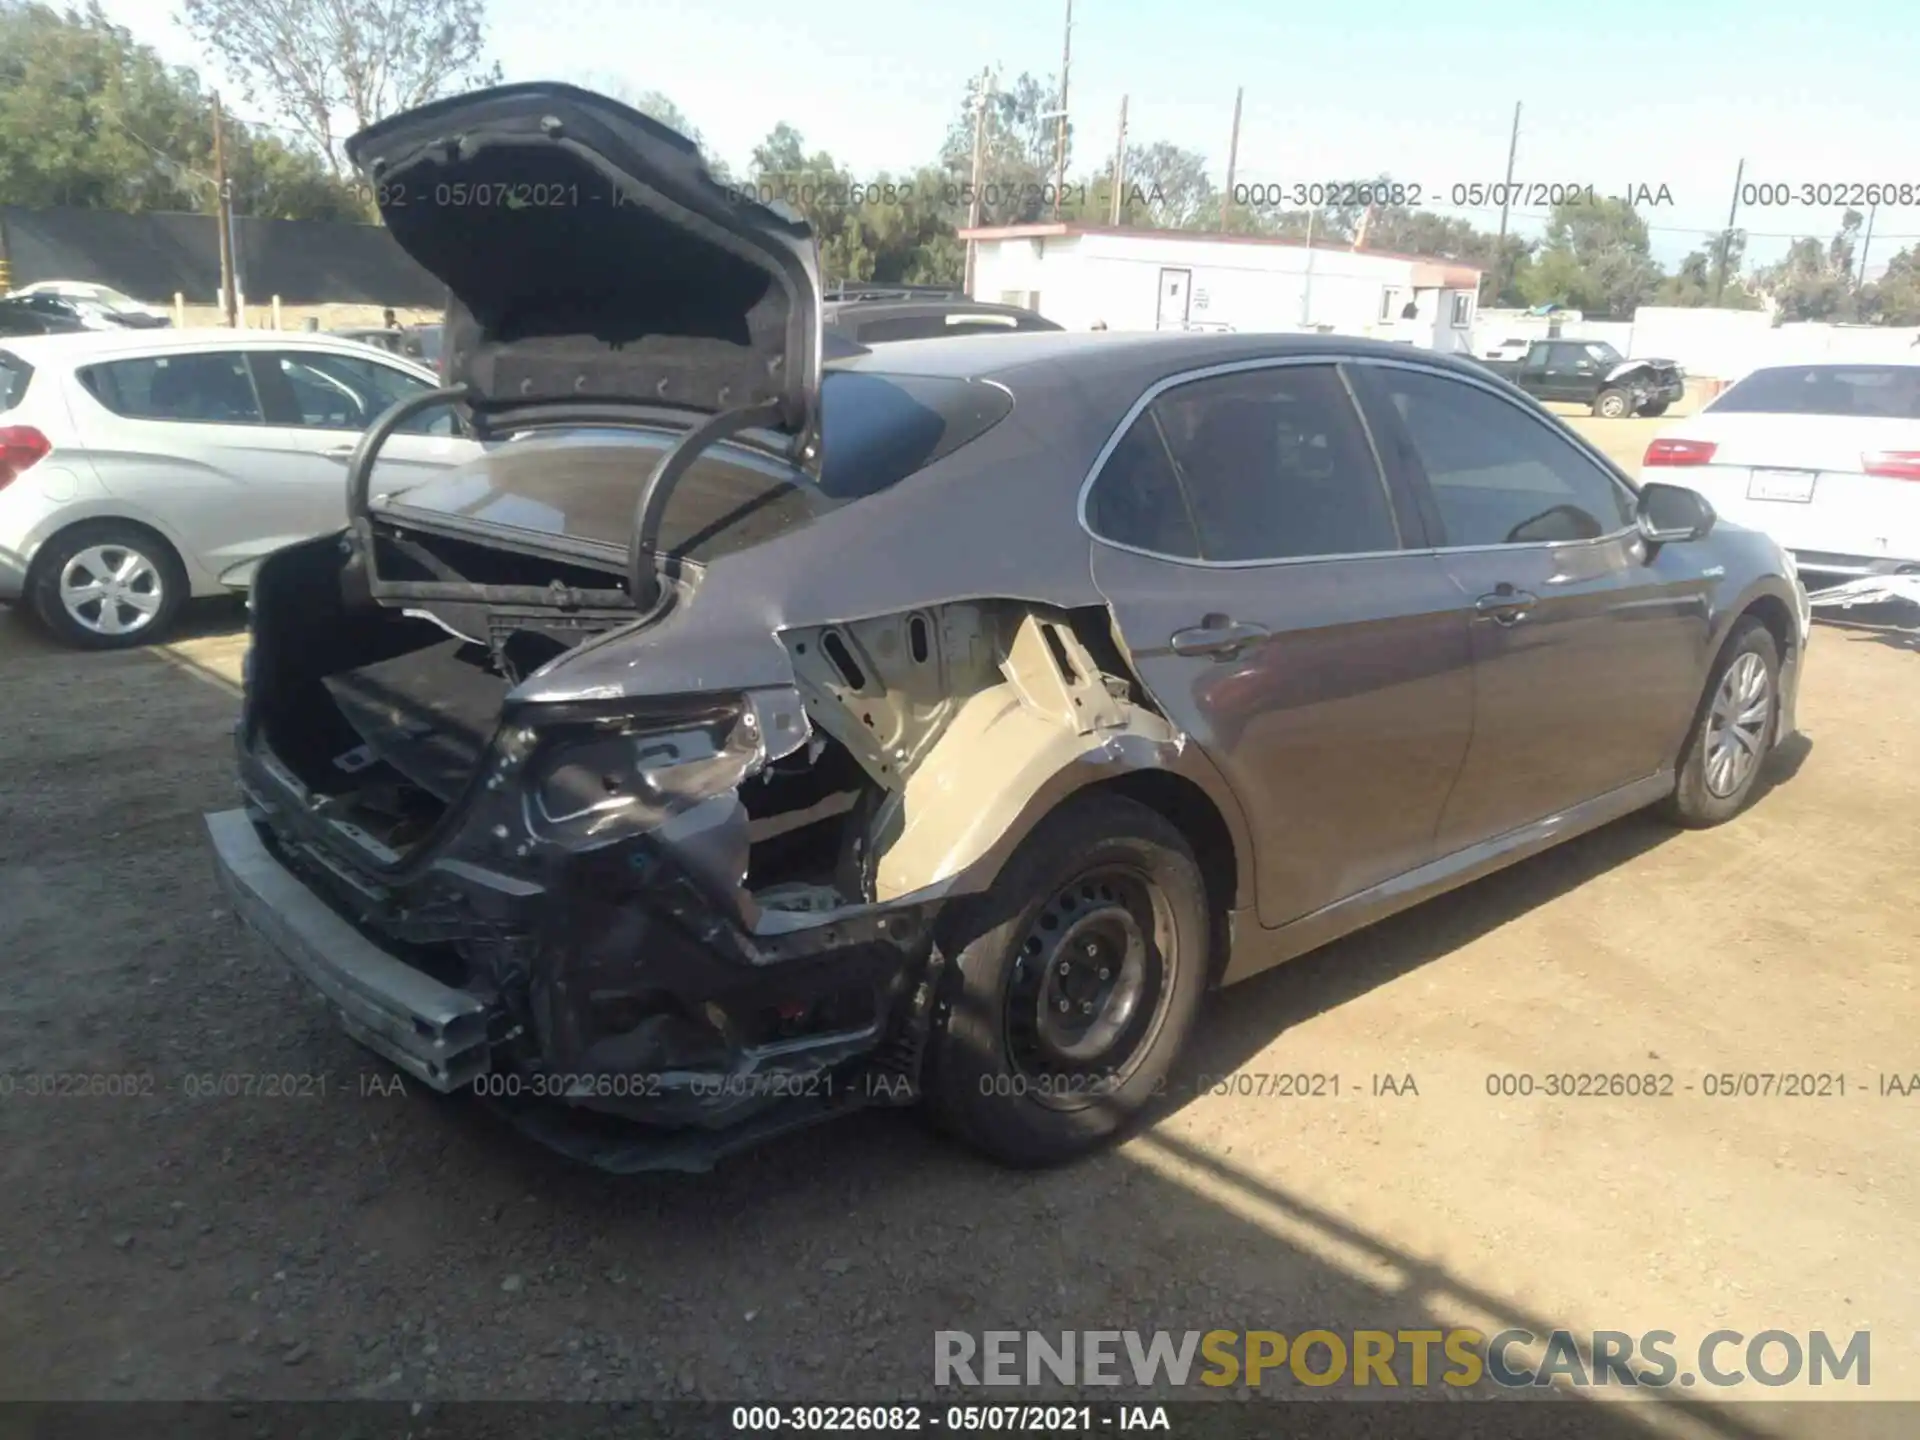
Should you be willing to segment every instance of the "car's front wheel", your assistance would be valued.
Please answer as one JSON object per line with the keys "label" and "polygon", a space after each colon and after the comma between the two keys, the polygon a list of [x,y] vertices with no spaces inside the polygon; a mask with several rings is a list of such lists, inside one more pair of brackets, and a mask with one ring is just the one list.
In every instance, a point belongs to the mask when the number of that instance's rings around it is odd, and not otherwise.
{"label": "car's front wheel", "polygon": [[50,539],[36,560],[30,594],[33,609],[49,630],[68,645],[90,649],[118,649],[144,644],[160,637],[172,624],[186,598],[187,579],[179,560],[165,540],[141,526],[117,520],[80,523]]}
{"label": "car's front wheel", "polygon": [[1774,740],[1779,717],[1779,651],[1771,633],[1755,619],[1740,620],[1717,662],[1701,701],[1682,756],[1675,791],[1665,806],[1670,819],[1692,828],[1712,827],[1734,817],[1749,803]]}
{"label": "car's front wheel", "polygon": [[928,1098],[946,1129],[1002,1163],[1031,1167],[1065,1162],[1114,1137],[1166,1087],[1169,1071],[1190,1032],[1206,985],[1210,922],[1206,887],[1194,854],[1179,830],[1158,812],[1122,796],[1090,795],[1069,802],[1040,823],[1010,858],[990,893],[958,910],[949,933],[951,963],[928,1057]]}
{"label": "car's front wheel", "polygon": [[1642,407],[1638,413],[1641,417],[1650,418],[1659,417],[1667,411],[1670,402],[1664,400],[1651,402]]}
{"label": "car's front wheel", "polygon": [[1611,387],[1601,392],[1595,399],[1592,412],[1596,417],[1612,419],[1625,418],[1632,412],[1632,400],[1626,391]]}

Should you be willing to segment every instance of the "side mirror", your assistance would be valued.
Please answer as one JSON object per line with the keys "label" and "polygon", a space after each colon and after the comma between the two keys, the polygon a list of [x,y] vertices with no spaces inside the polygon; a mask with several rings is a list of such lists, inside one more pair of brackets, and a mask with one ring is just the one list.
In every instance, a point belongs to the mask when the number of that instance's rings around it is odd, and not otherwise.
{"label": "side mirror", "polygon": [[1658,482],[1649,482],[1642,485],[1636,510],[1636,521],[1641,534],[1652,545],[1701,540],[1711,531],[1717,516],[1705,497],[1693,490],[1680,486]]}

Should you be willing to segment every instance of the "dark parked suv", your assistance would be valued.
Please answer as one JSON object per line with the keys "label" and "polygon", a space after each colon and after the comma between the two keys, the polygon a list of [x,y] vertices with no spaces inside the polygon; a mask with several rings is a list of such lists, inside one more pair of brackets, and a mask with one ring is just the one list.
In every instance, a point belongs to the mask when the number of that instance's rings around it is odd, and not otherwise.
{"label": "dark parked suv", "polygon": [[[348,464],[349,527],[268,558],[252,587],[252,647],[237,751],[241,805],[207,820],[235,906],[374,1051],[439,1090],[476,1089],[547,1142],[611,1168],[700,1167],[731,1147],[859,1105],[925,1100],[952,1132],[1017,1165],[1061,1160],[1113,1136],[1161,1091],[1205,993],[1646,805],[1693,826],[1728,821],[1753,798],[1766,754],[1789,733],[1808,632],[1805,598],[1772,540],[1724,523],[1690,490],[1629,481],[1534,401],[1470,363],[1334,337],[1054,333],[899,342],[823,366],[815,249],[806,227],[715,185],[689,142],[623,106],[562,85],[488,90],[383,121],[348,147],[383,194],[516,182],[625,197],[589,227],[571,209],[393,209],[394,238],[451,289],[444,389],[394,407]],[[369,486],[383,438],[421,406],[453,401],[488,447],[469,467],[388,496]]]}

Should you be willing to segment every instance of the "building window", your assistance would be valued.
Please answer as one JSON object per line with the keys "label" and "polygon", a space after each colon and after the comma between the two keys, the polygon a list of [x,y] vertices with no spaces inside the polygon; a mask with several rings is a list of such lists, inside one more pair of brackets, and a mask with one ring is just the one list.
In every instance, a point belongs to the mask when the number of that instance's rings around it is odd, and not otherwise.
{"label": "building window", "polygon": [[1379,316],[1380,323],[1391,323],[1396,317],[1398,312],[1398,299],[1399,291],[1393,287],[1385,287],[1382,292],[1382,298]]}
{"label": "building window", "polygon": [[1465,291],[1453,294],[1451,323],[1453,328],[1464,329],[1469,327],[1471,318],[1472,296]]}

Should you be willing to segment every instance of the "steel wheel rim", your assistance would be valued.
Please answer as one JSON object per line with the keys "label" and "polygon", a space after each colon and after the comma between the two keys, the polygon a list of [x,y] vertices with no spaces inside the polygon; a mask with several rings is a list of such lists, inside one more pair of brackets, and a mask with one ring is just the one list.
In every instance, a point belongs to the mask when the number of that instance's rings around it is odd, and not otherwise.
{"label": "steel wheel rim", "polygon": [[1609,398],[1601,401],[1601,414],[1603,418],[1620,418],[1624,415],[1626,407],[1624,402],[1616,398]]}
{"label": "steel wheel rim", "polygon": [[1099,1102],[1132,1076],[1162,1028],[1178,963],[1171,906],[1157,884],[1135,868],[1115,866],[1088,871],[1062,886],[1037,912],[1020,941],[1008,982],[1004,1011],[1006,1050],[1025,1096],[1051,1108],[1073,1109]]}
{"label": "steel wheel rim", "polygon": [[1739,656],[1723,677],[1711,704],[1705,738],[1705,784],[1711,794],[1722,799],[1736,795],[1749,781],[1761,760],[1772,709],[1773,693],[1767,667],[1759,655],[1749,651]]}
{"label": "steel wheel rim", "polygon": [[147,555],[127,545],[103,544],[84,548],[65,563],[58,579],[59,596],[65,613],[78,625],[96,635],[115,637],[136,633],[152,622],[164,601],[164,582],[157,565]]}

